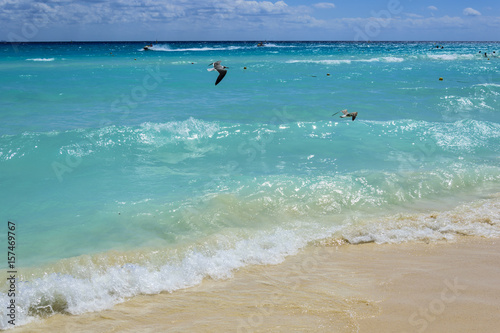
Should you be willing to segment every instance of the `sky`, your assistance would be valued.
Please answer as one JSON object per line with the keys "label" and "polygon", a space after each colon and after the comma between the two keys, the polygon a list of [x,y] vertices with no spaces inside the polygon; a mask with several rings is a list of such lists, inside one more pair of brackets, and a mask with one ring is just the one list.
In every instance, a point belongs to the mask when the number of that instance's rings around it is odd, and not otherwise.
{"label": "sky", "polygon": [[500,41],[500,0],[332,0],[284,0],[280,1],[238,0],[44,0],[0,0],[0,40],[7,41],[219,41],[229,40],[276,41],[296,40],[373,41]]}

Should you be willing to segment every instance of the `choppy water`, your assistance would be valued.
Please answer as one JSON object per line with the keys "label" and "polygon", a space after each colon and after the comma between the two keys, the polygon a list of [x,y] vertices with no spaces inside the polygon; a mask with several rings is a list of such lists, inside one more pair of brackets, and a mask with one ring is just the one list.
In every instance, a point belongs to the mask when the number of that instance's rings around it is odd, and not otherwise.
{"label": "choppy water", "polygon": [[[353,243],[374,242],[436,241],[466,235],[500,237],[500,114],[500,43],[448,43],[439,48],[433,43],[381,43],[277,42],[261,47],[249,42],[156,43],[150,51],[143,51],[143,43],[66,43],[0,44],[0,185],[1,219],[16,222],[16,263],[19,273],[17,304],[18,325],[57,312],[79,313],[105,309],[133,295],[175,290],[199,283],[204,277],[227,278],[236,269],[250,264],[277,263],[309,243],[323,239]],[[216,72],[207,72],[209,63],[219,60],[229,68],[225,79],[215,87]],[[354,122],[331,114],[346,108],[360,113]],[[6,284],[0,298],[2,305],[9,301]],[[0,326],[9,327],[4,308]],[[0,244],[7,248],[6,235]],[[6,259],[0,265],[7,272]]]}

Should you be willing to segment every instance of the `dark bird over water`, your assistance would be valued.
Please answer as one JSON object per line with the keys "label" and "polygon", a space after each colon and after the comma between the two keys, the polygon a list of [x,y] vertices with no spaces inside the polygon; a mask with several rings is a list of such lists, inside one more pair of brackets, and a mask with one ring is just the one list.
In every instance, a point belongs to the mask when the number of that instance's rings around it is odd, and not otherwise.
{"label": "dark bird over water", "polygon": [[357,116],[358,112],[353,112],[349,113],[348,114],[347,109],[340,111],[333,114],[332,116],[333,116],[339,113],[340,112],[344,113],[342,114],[344,115],[340,116],[341,118],[352,117],[352,121],[354,121]]}
{"label": "dark bird over water", "polygon": [[223,66],[220,64],[221,62],[220,60],[210,64],[209,66],[213,65],[214,68],[207,69],[209,70],[207,71],[212,71],[217,70],[219,74],[219,75],[215,83],[216,86],[222,79],[223,79],[227,72],[226,68],[230,68],[229,67]]}

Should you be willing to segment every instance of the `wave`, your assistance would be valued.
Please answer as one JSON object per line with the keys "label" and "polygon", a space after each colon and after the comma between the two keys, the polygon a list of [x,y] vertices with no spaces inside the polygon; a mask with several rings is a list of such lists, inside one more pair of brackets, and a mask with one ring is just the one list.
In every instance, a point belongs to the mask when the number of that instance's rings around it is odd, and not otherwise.
{"label": "wave", "polygon": [[500,84],[492,83],[484,83],[475,85],[476,86],[491,87],[500,87]]}
{"label": "wave", "polygon": [[354,60],[344,59],[326,59],[322,60],[287,60],[286,63],[291,63],[289,64],[298,63],[315,63],[331,65],[344,64],[349,64]]}
{"label": "wave", "polygon": [[[192,47],[188,47],[176,48],[170,45],[164,44],[156,44],[148,49],[153,51],[176,52],[188,52],[211,51],[219,51],[246,50],[253,50],[259,48],[257,44],[249,45],[250,44],[244,45],[216,46]],[[260,47],[265,48],[297,48],[301,46],[295,45],[285,45],[273,43],[265,43]],[[143,49],[139,49],[139,51],[144,51]]]}
{"label": "wave", "polygon": [[168,145],[175,145],[181,142],[187,142],[206,138],[210,138],[219,132],[219,124],[215,122],[207,122],[190,117],[186,120],[163,123],[153,123],[147,122],[137,126],[109,126],[96,129],[77,129],[60,132],[56,131],[41,133],[31,133],[27,132],[20,135],[0,135],[0,161],[6,161],[17,158],[21,158],[27,154],[37,150],[40,141],[49,140],[54,140],[62,142],[75,142],[61,145],[59,149],[59,154],[80,157],[91,155],[99,151],[108,151],[122,147],[149,147],[156,149]]}
{"label": "wave", "polygon": [[[46,318],[58,313],[79,314],[107,309],[132,297],[141,294],[156,294],[162,292],[171,292],[200,284],[204,278],[221,279],[230,278],[235,270],[250,265],[278,264],[288,256],[293,255],[309,244],[358,244],[370,242],[381,243],[399,243],[411,241],[452,241],[463,236],[500,237],[500,197],[496,196],[460,206],[446,211],[428,211],[424,213],[404,213],[384,215],[373,218],[373,214],[339,216],[329,215],[330,223],[303,222],[301,218],[284,226],[256,232],[248,238],[241,238],[242,231],[226,232],[181,248],[173,249],[166,248],[150,250],[146,249],[132,252],[111,252],[62,260],[55,265],[26,271],[17,285],[17,322],[19,326],[41,318]],[[8,328],[6,306],[1,309],[0,328]],[[0,293],[1,304],[8,304],[9,300],[7,293]]]}
{"label": "wave", "polygon": [[390,62],[403,62],[404,60],[404,58],[398,57],[382,57],[383,61]]}
{"label": "wave", "polygon": [[[17,310],[17,325],[23,325],[39,318],[45,318],[57,313],[81,314],[87,312],[104,310],[133,296],[141,294],[154,294],[162,292],[171,292],[199,284],[204,278],[223,279],[231,277],[234,270],[247,265],[256,264],[276,264],[282,262],[287,255],[294,254],[307,244],[308,239],[300,239],[293,230],[277,229],[271,232],[262,232],[250,239],[241,240],[231,245],[228,240],[221,237],[218,241],[225,244],[215,249],[202,246],[187,248],[182,258],[175,259],[175,255],[167,250],[154,253],[142,254],[151,262],[130,262],[124,253],[103,254],[92,257],[86,256],[66,260],[58,264],[62,268],[59,272],[41,273],[40,277],[30,278],[18,283]],[[8,328],[5,306],[1,311],[0,328]],[[1,293],[0,298],[1,304],[8,304],[9,300],[6,293]],[[158,265],[151,263],[156,260],[164,261]],[[108,264],[113,261],[121,264]],[[171,256],[165,260],[162,256]]]}
{"label": "wave", "polygon": [[26,61],[45,62],[50,62],[55,60],[55,58],[29,58],[31,59],[26,59]]}
{"label": "wave", "polygon": [[330,59],[314,60],[310,59],[302,60],[298,60],[294,59],[286,61],[286,63],[314,63],[330,65],[349,64],[356,62],[403,62],[405,58],[397,57],[378,57],[380,58],[360,59]]}
{"label": "wave", "polygon": [[273,43],[267,43],[263,44],[263,47],[280,48],[295,48],[300,46],[294,45],[280,45]]}
{"label": "wave", "polygon": [[471,54],[427,54],[427,57],[434,60],[465,60],[472,59],[476,58],[476,56]]}
{"label": "wave", "polygon": [[[379,57],[363,59],[318,59],[320,60],[312,59],[294,59],[286,61],[286,63],[316,63],[332,65],[345,64],[349,64],[359,62],[381,62],[396,63],[403,62],[406,60],[404,57],[396,56],[386,56],[382,57]],[[476,58],[476,56],[471,54],[438,54],[440,55],[427,54],[424,58],[435,60],[467,60]],[[418,56],[410,56],[409,59],[418,59]]]}
{"label": "wave", "polygon": [[[339,123],[335,121],[322,121],[309,123],[297,122],[274,124],[255,124],[251,125],[235,124],[227,124],[211,121],[205,121],[191,117],[185,120],[160,123],[148,122],[134,126],[108,126],[96,129],[79,129],[60,132],[55,131],[44,133],[24,133],[20,135],[4,135],[0,137],[0,161],[18,159],[37,151],[44,141],[49,140],[63,143],[59,149],[59,155],[67,154],[78,157],[91,155],[97,152],[108,154],[114,150],[129,149],[145,149],[153,152],[158,149],[186,144],[190,146],[213,146],[230,148],[228,158],[241,159],[245,155],[238,146],[259,147],[259,136],[254,133],[262,133],[272,138],[279,136],[284,143],[293,145],[297,137],[322,137],[321,143],[330,145],[332,133]],[[399,145],[396,150],[385,153],[409,153],[424,143],[432,147],[432,156],[441,153],[473,153],[482,149],[494,149],[500,136],[500,125],[491,122],[472,120],[460,120],[449,123],[437,123],[415,120],[375,121],[359,120],[365,126],[354,128],[348,132],[343,132],[343,127],[336,129],[348,138],[362,135],[368,139],[372,138],[384,147],[391,142],[385,141],[408,137],[417,142],[416,144]],[[450,107],[456,107],[454,100]],[[380,135],[385,138],[381,142]]]}
{"label": "wave", "polygon": [[493,238],[500,238],[500,200],[497,193],[495,198],[464,204],[452,210],[444,211],[431,211],[427,213],[401,213],[380,218],[351,222],[344,228],[333,235],[329,241],[357,244],[373,242],[378,244],[391,243],[398,243],[414,241],[433,242],[444,240],[452,241],[462,236],[473,236]]}
{"label": "wave", "polygon": [[[216,47],[199,47],[177,48],[173,48],[172,46],[168,45],[156,44],[149,48],[149,50],[153,51],[170,52],[193,52],[216,51],[228,51],[244,49],[248,49],[250,47],[244,46],[238,46]],[[144,49],[140,49],[140,51],[144,51]]]}
{"label": "wave", "polygon": [[472,120],[462,120],[456,122],[451,125],[435,125],[431,127],[431,130],[436,131],[433,134],[437,144],[444,150],[455,152],[472,152],[479,148],[489,148],[493,141],[497,141],[500,137],[500,124],[485,122],[480,122]]}
{"label": "wave", "polygon": [[[186,120],[182,121],[175,121],[164,123],[155,123],[147,122],[135,127],[129,126],[115,127],[117,126],[106,127],[95,130],[87,130],[83,131],[83,140],[79,143],[62,146],[59,153],[66,153],[80,157],[94,153],[94,148],[102,148],[106,150],[111,150],[122,146],[129,147],[149,147],[153,149],[157,149],[169,145],[175,145],[181,142],[186,142],[213,137],[219,130],[219,125],[214,122],[207,122],[190,117]],[[87,141],[87,149],[83,143]]]}

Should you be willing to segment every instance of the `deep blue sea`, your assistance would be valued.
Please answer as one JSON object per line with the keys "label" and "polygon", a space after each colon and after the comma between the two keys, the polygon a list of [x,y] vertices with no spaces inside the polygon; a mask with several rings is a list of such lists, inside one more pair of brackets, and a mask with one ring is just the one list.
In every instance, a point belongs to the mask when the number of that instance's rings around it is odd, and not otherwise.
{"label": "deep blue sea", "polygon": [[[158,42],[145,52],[143,43],[52,43],[0,44],[0,185],[1,249],[7,253],[8,220],[16,225],[15,267],[18,275],[16,303],[18,325],[57,313],[75,314],[106,309],[134,295],[173,291],[198,284],[206,277],[227,278],[238,268],[254,264],[275,264],[309,244],[328,239],[347,244],[451,241],[460,236],[500,237],[500,43],[375,42],[371,43],[327,42],[270,42],[260,48],[253,42]],[[217,75],[208,64],[218,60],[229,69],[223,80],[215,86]],[[332,114],[344,109],[359,112],[355,121]],[[7,283],[1,288],[0,304],[8,304]],[[5,306],[1,309],[0,327],[8,328]],[[5,276],[8,262],[4,254],[0,265]]]}

